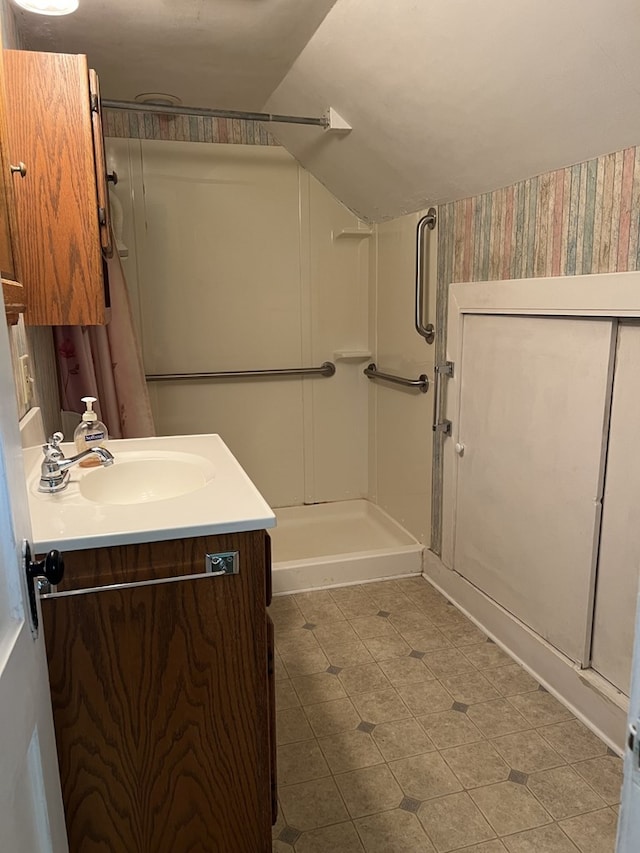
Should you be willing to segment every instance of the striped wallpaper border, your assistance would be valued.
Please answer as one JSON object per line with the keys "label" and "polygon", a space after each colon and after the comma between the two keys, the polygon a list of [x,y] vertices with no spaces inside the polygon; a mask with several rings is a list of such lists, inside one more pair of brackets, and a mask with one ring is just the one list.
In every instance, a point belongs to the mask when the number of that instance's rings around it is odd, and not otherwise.
{"label": "striped wallpaper border", "polygon": [[103,132],[106,137],[210,143],[220,143],[277,146],[277,142],[266,129],[264,122],[198,116],[161,114],[142,111],[138,112],[105,108],[103,112]]}
{"label": "striped wallpaper border", "polygon": [[640,269],[640,147],[632,147],[563,169],[541,175],[492,192],[443,205],[439,209],[439,283],[444,286],[452,282],[498,280],[625,271]]}

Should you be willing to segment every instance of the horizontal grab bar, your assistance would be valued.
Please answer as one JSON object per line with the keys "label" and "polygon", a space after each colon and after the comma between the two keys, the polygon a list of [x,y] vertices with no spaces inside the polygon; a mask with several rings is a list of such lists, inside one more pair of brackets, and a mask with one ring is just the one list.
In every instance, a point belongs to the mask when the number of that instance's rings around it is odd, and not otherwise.
{"label": "horizontal grab bar", "polygon": [[366,376],[371,379],[380,379],[404,386],[418,388],[424,393],[428,392],[429,382],[428,378],[425,374],[421,374],[417,379],[411,379],[385,373],[378,370],[375,363],[370,363],[363,371]]}
{"label": "horizontal grab bar", "polygon": [[161,381],[207,379],[217,380],[222,379],[245,378],[255,378],[297,376],[306,376],[319,375],[329,377],[334,375],[336,371],[334,363],[326,360],[320,367],[302,368],[291,368],[256,370],[226,371],[195,373],[157,374],[146,375],[145,379],[150,382]]}

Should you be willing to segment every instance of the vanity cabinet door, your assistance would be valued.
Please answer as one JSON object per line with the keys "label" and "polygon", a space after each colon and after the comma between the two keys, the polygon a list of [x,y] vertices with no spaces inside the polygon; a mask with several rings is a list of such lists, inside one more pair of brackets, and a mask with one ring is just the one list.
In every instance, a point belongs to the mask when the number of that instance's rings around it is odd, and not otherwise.
{"label": "vanity cabinet door", "polygon": [[4,52],[5,76],[8,122],[8,152],[12,162],[24,161],[27,168],[24,178],[15,182],[16,215],[20,236],[19,259],[27,305],[25,323],[35,325],[97,325],[108,321],[108,282],[103,257],[94,147],[94,136],[87,61],[85,56],[10,50]]}
{"label": "vanity cabinet door", "polygon": [[[184,850],[205,850],[212,853],[271,853],[271,798],[266,615],[264,601],[264,532],[244,533],[65,553],[65,579],[56,592],[84,591],[41,600],[64,803],[71,853],[102,853],[107,850],[131,853],[177,853]],[[204,571],[205,554],[239,550],[238,575],[191,577]]]}

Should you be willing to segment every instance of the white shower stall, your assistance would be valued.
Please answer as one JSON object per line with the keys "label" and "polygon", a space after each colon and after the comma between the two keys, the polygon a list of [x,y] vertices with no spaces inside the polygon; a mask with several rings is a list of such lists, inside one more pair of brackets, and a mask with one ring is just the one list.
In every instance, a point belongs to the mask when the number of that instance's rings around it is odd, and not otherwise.
{"label": "white shower stall", "polygon": [[318,367],[329,361],[336,366],[333,376],[311,375],[165,379],[148,381],[158,434],[219,433],[278,515],[278,526],[273,536],[274,591],[283,592],[422,572],[423,547],[429,544],[431,492],[431,394],[367,379],[362,370],[374,359],[381,370],[410,377],[433,373],[433,349],[413,330],[416,214],[375,227],[357,219],[281,147],[107,138],[108,165],[119,173],[117,195],[123,209],[123,238],[130,253],[125,263],[147,376]]}

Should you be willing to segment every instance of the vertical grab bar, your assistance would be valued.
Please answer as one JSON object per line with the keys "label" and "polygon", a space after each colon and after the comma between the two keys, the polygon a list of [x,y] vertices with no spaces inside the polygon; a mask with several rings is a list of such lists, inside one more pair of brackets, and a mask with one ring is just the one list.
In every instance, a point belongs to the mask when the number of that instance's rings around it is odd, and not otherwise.
{"label": "vertical grab bar", "polygon": [[437,219],[437,211],[432,206],[419,221],[417,225],[416,248],[416,274],[415,297],[415,329],[425,340],[429,344],[434,343],[435,331],[433,324],[429,323],[424,324],[425,304],[424,257],[424,233],[426,228],[434,230]]}
{"label": "vertical grab bar", "polygon": [[453,362],[445,361],[444,363],[436,364],[434,368],[435,388],[433,415],[433,424],[432,428],[434,432],[441,432],[447,436],[451,436],[452,432],[452,425],[451,421],[446,419],[440,420],[442,384],[442,376],[453,377],[454,366]]}

